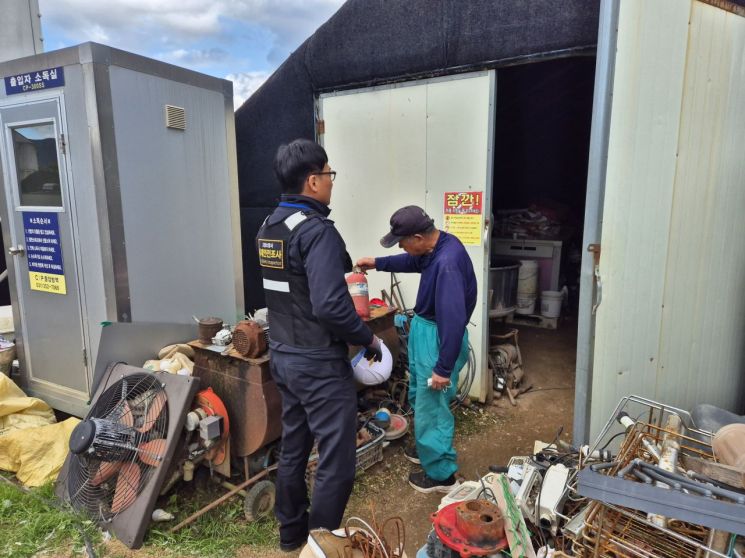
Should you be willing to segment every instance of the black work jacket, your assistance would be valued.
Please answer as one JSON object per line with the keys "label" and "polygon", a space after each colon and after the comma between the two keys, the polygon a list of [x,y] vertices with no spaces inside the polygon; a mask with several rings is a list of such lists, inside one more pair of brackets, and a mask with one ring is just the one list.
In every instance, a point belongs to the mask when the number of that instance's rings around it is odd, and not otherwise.
{"label": "black work jacket", "polygon": [[351,271],[352,263],[342,239],[329,217],[329,207],[311,198],[296,195],[282,197],[282,204],[265,220],[256,238],[268,310],[270,349],[298,353],[317,359],[347,357],[347,345],[369,345],[372,341],[372,333],[356,312],[344,278],[345,272]]}

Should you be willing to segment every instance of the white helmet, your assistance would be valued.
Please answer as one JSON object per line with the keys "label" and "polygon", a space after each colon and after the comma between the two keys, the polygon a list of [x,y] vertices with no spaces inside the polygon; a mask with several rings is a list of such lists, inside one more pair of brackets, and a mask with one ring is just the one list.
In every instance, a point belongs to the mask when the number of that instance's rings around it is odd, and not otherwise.
{"label": "white helmet", "polygon": [[371,386],[380,384],[386,381],[390,377],[393,365],[393,361],[392,356],[389,350],[381,340],[381,346],[382,358],[380,362],[376,362],[372,359],[368,359],[364,358],[365,348],[361,349],[351,360],[353,368],[355,381],[367,386]]}

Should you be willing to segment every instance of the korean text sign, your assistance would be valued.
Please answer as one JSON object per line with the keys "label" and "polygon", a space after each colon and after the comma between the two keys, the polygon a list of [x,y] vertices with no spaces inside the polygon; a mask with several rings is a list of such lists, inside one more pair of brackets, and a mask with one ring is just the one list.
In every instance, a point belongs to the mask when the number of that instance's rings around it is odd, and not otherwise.
{"label": "korean text sign", "polygon": [[64,86],[64,67],[57,67],[26,73],[22,73],[4,77],[6,95],[10,95],[35,91]]}
{"label": "korean text sign", "polygon": [[23,212],[23,223],[30,283],[30,289],[58,294],[66,295],[66,287],[59,229],[58,214],[51,212]]}
{"label": "korean text sign", "polygon": [[444,193],[443,219],[445,231],[459,238],[464,245],[477,246],[482,245],[483,192],[466,191],[468,192],[448,192]]}

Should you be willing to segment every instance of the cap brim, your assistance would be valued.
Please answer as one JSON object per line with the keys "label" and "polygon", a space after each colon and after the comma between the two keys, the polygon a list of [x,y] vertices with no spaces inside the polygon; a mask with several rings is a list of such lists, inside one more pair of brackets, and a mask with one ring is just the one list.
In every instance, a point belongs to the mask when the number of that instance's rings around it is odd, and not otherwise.
{"label": "cap brim", "polygon": [[381,246],[385,248],[390,248],[398,244],[403,237],[395,235],[391,233],[387,233],[380,241]]}

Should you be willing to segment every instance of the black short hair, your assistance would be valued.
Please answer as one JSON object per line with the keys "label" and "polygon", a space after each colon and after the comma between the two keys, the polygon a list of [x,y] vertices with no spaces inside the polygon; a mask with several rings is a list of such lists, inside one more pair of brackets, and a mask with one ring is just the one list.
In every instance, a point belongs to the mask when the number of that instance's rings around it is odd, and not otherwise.
{"label": "black short hair", "polygon": [[274,161],[274,172],[281,185],[282,193],[291,194],[298,194],[302,191],[304,183],[309,174],[313,172],[321,172],[328,161],[327,155],[323,147],[317,143],[306,139],[296,139],[290,143],[282,145],[278,148]]}

